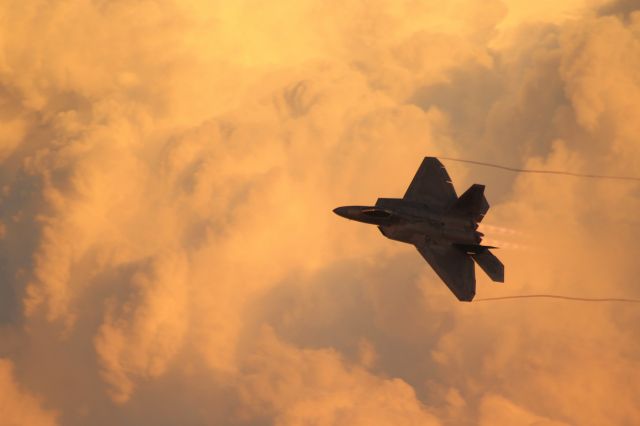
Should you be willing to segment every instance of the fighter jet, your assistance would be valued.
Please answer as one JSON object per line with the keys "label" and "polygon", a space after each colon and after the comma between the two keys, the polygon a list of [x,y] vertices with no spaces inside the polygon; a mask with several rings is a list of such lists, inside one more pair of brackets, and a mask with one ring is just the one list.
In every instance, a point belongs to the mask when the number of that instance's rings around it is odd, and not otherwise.
{"label": "fighter jet", "polygon": [[471,301],[475,295],[476,288],[474,260],[494,282],[504,282],[504,264],[489,250],[495,247],[480,244],[484,235],[476,229],[489,209],[489,205],[484,195],[485,185],[474,184],[459,197],[443,164],[436,157],[425,157],[403,198],[379,198],[374,206],[343,206],[332,210],[337,214],[348,219],[376,225],[386,238],[414,245],[423,257],[460,301]]}

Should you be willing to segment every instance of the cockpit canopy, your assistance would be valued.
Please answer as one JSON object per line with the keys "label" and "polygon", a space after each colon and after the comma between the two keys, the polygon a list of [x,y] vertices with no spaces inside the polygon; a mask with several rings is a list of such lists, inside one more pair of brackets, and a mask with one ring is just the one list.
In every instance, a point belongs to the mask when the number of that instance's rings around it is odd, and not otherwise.
{"label": "cockpit canopy", "polygon": [[368,209],[362,210],[362,214],[363,214],[370,217],[377,218],[387,218],[391,217],[392,214],[388,211],[381,209],[375,208],[372,208]]}

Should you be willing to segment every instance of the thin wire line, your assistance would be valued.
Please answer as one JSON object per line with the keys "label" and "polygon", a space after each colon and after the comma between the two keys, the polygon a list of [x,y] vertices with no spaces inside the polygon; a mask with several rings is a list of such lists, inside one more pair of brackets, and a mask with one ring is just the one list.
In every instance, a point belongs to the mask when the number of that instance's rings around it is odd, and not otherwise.
{"label": "thin wire line", "polygon": [[619,302],[636,303],[640,303],[640,299],[622,298],[594,298],[574,297],[558,295],[548,294],[531,294],[527,295],[519,295],[495,297],[483,298],[473,300],[477,302],[491,301],[515,299],[532,298],[547,298],[567,300],[573,301],[594,302]]}
{"label": "thin wire line", "polygon": [[[495,164],[471,160],[447,157],[438,157],[441,159],[457,162],[466,163],[495,168],[513,172],[526,173],[547,174],[562,175],[598,179],[607,179],[633,181],[640,181],[640,177],[604,175],[585,174],[562,171],[546,170],[523,169]],[[520,295],[493,297],[474,299],[475,302],[493,301],[519,299],[532,298],[543,298],[587,302],[612,302],[635,303],[640,303],[640,299],[622,298],[592,298],[576,297],[548,294],[531,294],[527,295]]]}
{"label": "thin wire line", "polygon": [[607,179],[633,181],[640,181],[640,177],[604,175],[586,174],[576,173],[563,171],[545,170],[523,169],[488,163],[478,161],[446,157],[438,157],[439,159],[452,161],[472,164],[489,167],[515,172],[526,173],[547,174],[562,175],[598,179]]}

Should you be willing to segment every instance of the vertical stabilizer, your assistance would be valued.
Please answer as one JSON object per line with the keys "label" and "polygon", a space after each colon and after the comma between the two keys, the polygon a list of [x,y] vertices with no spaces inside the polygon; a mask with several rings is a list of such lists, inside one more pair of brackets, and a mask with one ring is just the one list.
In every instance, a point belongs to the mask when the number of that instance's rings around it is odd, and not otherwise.
{"label": "vertical stabilizer", "polygon": [[451,213],[467,217],[471,217],[476,222],[481,222],[489,208],[489,204],[484,195],[485,186],[480,184],[473,184],[470,188],[459,197],[452,205],[450,209]]}

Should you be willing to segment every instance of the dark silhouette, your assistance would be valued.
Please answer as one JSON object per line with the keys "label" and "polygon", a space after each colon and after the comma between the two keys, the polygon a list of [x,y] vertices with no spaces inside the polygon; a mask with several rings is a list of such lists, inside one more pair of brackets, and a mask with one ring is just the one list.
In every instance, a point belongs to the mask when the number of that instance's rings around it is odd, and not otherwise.
{"label": "dark silhouette", "polygon": [[484,195],[484,185],[474,184],[465,193],[458,197],[445,168],[437,158],[426,156],[402,199],[386,198],[379,198],[374,206],[346,206],[333,209],[336,214],[349,219],[376,225],[387,238],[415,245],[420,253],[460,301],[471,301],[475,294],[475,274],[473,260],[477,263],[493,281],[504,282],[504,265],[488,250],[495,247],[480,245],[483,234],[476,229],[490,207]]}

